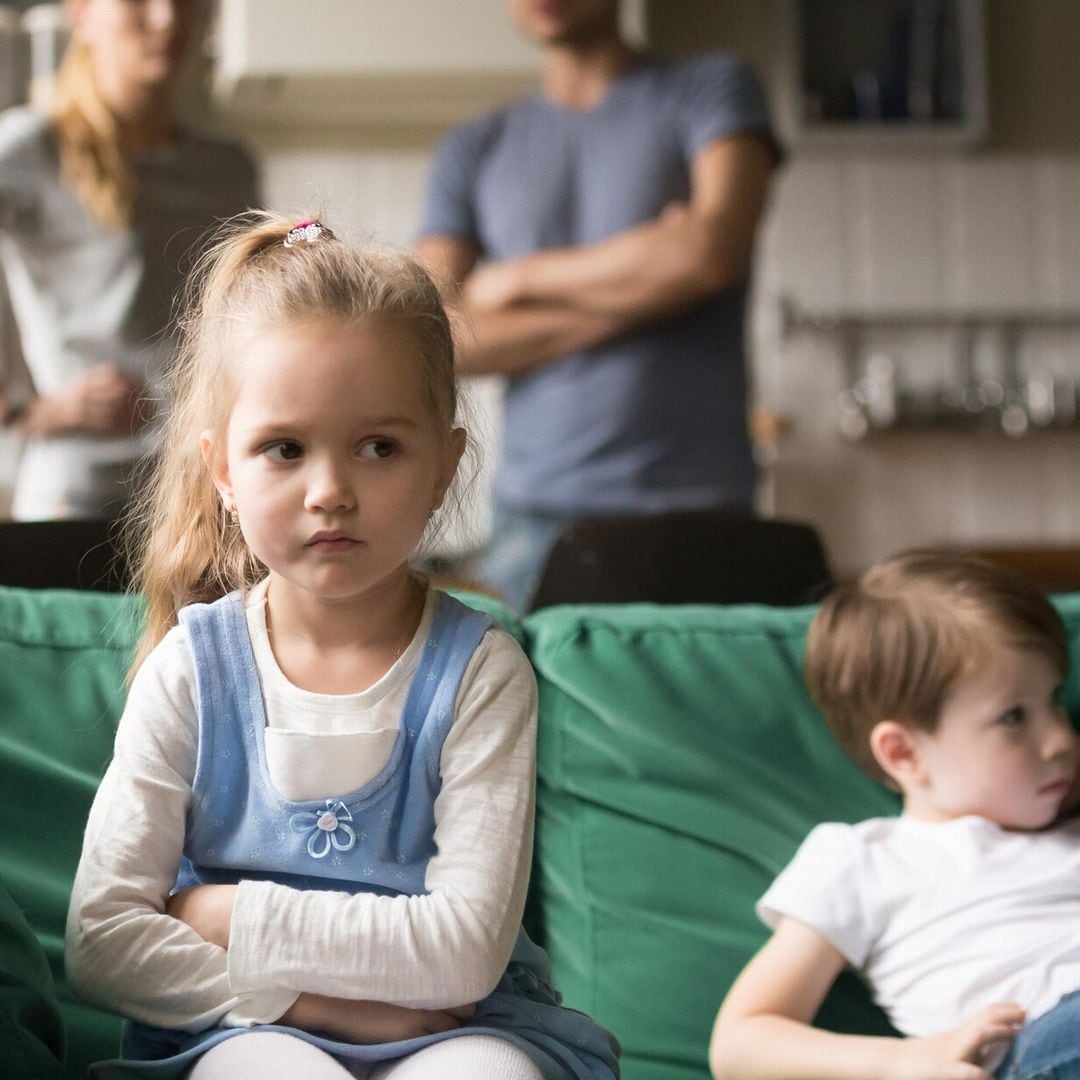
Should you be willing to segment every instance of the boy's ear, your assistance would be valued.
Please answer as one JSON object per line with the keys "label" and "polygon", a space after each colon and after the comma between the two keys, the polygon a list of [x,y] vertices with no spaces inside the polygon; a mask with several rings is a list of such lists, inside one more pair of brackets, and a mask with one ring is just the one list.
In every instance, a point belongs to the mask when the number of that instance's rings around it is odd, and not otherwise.
{"label": "boy's ear", "polygon": [[214,435],[211,431],[207,430],[200,435],[200,448],[205,465],[215,487],[218,491],[226,510],[234,508],[235,502],[230,482],[226,455],[218,450]]}
{"label": "boy's ear", "polygon": [[916,740],[911,729],[898,721],[886,720],[875,725],[870,734],[869,741],[871,751],[879,766],[902,791],[908,789],[918,780],[921,770]]}

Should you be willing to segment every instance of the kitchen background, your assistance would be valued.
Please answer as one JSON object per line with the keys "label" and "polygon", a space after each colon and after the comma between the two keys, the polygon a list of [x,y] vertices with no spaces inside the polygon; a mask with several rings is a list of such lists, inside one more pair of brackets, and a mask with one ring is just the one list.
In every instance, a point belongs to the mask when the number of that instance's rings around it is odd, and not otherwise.
{"label": "kitchen background", "polygon": [[[1075,0],[640,0],[626,4],[629,30],[663,52],[730,47],[754,63],[770,88],[788,150],[760,244],[751,333],[763,477],[761,510],[817,525],[836,569],[847,573],[904,546],[937,542],[970,548],[1080,548],[1078,383],[1080,374],[1080,18]],[[260,157],[267,202],[286,211],[321,206],[334,223],[411,244],[418,221],[432,146],[446,124],[528,87],[538,69],[534,52],[516,38],[502,0],[223,0],[212,50],[219,94],[213,106],[193,80],[190,112],[241,135]],[[811,51],[815,27],[841,25],[856,56],[871,26],[855,12],[883,11],[893,52],[898,16],[944,8],[954,21],[938,46],[958,115],[940,122],[891,116],[887,71],[844,71],[859,120],[833,123]],[[0,6],[0,97],[21,79],[15,29],[19,4]],[[41,65],[58,42],[54,5],[35,5],[35,45]],[[475,393],[478,427],[490,446],[498,383],[481,380]],[[5,505],[17,447],[10,437],[0,444],[0,513]],[[911,42],[918,38],[915,18],[905,25]]]}

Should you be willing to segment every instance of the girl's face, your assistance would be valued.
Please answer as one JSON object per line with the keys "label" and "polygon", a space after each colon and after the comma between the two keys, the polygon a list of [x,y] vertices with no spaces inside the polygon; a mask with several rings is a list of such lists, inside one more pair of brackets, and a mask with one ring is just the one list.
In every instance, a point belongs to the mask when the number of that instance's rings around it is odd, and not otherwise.
{"label": "girl's face", "polygon": [[94,59],[95,69],[113,79],[140,86],[155,86],[172,80],[177,74],[196,28],[202,4],[200,0],[68,0],[69,19],[77,38],[89,45]]}
{"label": "girl's face", "polygon": [[1047,657],[1035,651],[1004,647],[966,679],[960,681],[944,701],[938,727],[932,732],[912,731],[918,769],[914,787],[905,786],[905,807],[916,816],[938,820],[977,814],[1009,829],[1038,829],[1053,821],[1070,789],[1076,770],[1076,737],[1057,697],[1060,676]]}
{"label": "girl's face", "polygon": [[440,506],[466,443],[463,429],[449,430],[422,393],[423,368],[412,337],[395,323],[373,320],[357,325],[326,317],[301,326],[260,333],[234,355],[235,392],[223,447],[215,444],[210,432],[203,435],[203,451],[225,505],[238,510],[239,526],[250,549],[270,570],[275,596],[292,588],[317,599],[336,602],[369,595],[372,590],[407,582],[407,561],[420,541],[432,511]]}

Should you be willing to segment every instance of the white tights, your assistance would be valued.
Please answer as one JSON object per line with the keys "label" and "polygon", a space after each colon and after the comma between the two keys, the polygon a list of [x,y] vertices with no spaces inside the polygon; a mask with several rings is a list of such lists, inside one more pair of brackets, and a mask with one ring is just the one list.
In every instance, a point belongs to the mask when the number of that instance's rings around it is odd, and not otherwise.
{"label": "white tights", "polygon": [[188,1080],[542,1080],[540,1072],[524,1052],[512,1043],[492,1036],[469,1035],[447,1039],[424,1048],[407,1057],[387,1062],[346,1066],[325,1052],[297,1037],[277,1032],[252,1032],[231,1037],[213,1047],[200,1058],[188,1075]]}

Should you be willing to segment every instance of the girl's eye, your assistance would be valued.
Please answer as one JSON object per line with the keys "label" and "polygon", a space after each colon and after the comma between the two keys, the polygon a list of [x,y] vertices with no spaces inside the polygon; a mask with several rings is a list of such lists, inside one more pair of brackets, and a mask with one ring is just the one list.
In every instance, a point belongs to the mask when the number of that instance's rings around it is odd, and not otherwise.
{"label": "girl's eye", "polygon": [[360,457],[370,459],[384,459],[390,457],[396,452],[397,446],[393,441],[386,439],[373,439],[362,446],[360,450]]}
{"label": "girl's eye", "polygon": [[267,446],[263,451],[271,460],[282,463],[296,460],[302,456],[303,450],[298,444],[288,441],[283,441]]}
{"label": "girl's eye", "polygon": [[1025,709],[1021,706],[1016,706],[1003,714],[999,719],[999,723],[1006,727],[1018,727],[1024,722],[1025,716]]}

